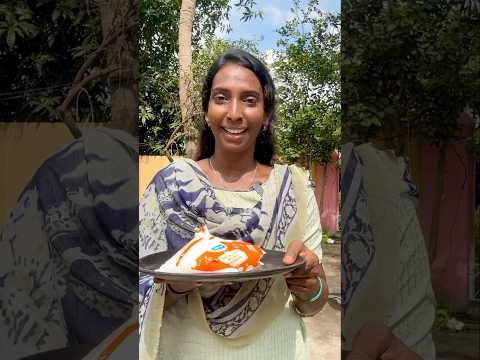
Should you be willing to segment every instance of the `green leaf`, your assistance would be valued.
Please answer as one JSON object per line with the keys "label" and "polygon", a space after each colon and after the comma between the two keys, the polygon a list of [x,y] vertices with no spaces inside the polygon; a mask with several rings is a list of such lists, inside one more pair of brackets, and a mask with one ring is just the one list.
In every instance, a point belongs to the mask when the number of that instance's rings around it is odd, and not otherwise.
{"label": "green leaf", "polygon": [[52,15],[52,20],[53,22],[57,22],[57,19],[60,17],[61,13],[59,9],[59,8],[56,7],[53,12]]}
{"label": "green leaf", "polygon": [[13,48],[16,39],[15,30],[16,29],[10,29],[7,33],[7,44],[10,49]]}

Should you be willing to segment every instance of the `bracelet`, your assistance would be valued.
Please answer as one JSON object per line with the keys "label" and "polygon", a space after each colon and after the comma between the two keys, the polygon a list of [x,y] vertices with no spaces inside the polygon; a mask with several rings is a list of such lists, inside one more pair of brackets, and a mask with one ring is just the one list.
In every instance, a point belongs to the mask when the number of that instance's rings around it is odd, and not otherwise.
{"label": "bracelet", "polygon": [[[320,286],[319,290],[312,298],[308,300],[303,302],[307,303],[311,303],[317,301],[321,296],[323,292],[323,282],[322,278],[318,277],[319,285]],[[297,306],[294,301],[291,303],[291,307],[292,305],[294,311],[301,317],[312,317],[316,315],[318,311],[315,311],[311,313],[305,313],[300,310]]]}
{"label": "bracelet", "polygon": [[179,292],[173,289],[173,287],[168,283],[167,282],[167,287],[169,291],[176,295],[184,295],[190,292],[191,291]]}
{"label": "bracelet", "polygon": [[[321,296],[323,292],[323,287],[324,287],[322,278],[321,277],[317,277],[317,279],[319,282],[319,291],[308,300],[302,300],[302,302],[308,303],[312,303],[318,300]],[[293,296],[297,297],[296,295]]]}
{"label": "bracelet", "polygon": [[311,303],[316,301],[321,297],[323,290],[323,281],[321,277],[318,277],[319,285],[319,291],[309,300],[306,302]]}
{"label": "bracelet", "polygon": [[294,311],[301,317],[312,317],[316,315],[317,313],[317,311],[310,313],[303,313],[297,306],[293,301],[291,304],[291,305]]}

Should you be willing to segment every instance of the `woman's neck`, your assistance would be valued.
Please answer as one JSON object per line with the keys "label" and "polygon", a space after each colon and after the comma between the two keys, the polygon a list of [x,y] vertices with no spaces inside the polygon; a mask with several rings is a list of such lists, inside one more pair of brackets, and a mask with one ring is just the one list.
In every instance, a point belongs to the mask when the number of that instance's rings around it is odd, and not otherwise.
{"label": "woman's neck", "polygon": [[212,156],[212,163],[214,164],[215,170],[221,173],[226,176],[238,176],[243,174],[256,168],[257,164],[253,152],[249,153],[245,153],[239,154],[238,153],[232,154],[227,153],[218,151],[214,151],[216,152]]}

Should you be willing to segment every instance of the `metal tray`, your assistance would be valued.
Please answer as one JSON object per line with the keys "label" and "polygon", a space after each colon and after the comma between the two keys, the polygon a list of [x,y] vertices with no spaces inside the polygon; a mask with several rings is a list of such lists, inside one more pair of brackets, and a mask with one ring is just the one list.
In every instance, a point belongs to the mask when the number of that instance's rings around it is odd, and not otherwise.
{"label": "metal tray", "polygon": [[243,272],[236,272],[220,273],[216,272],[180,273],[172,273],[160,272],[157,269],[177,252],[173,251],[168,251],[152,254],[142,258],[139,261],[139,267],[140,271],[154,276],[161,279],[169,281],[208,282],[239,282],[267,278],[284,274],[295,270],[304,266],[304,259],[300,257],[292,265],[285,265],[282,260],[285,254],[283,251],[265,250],[265,253],[261,260],[263,265],[254,270]]}

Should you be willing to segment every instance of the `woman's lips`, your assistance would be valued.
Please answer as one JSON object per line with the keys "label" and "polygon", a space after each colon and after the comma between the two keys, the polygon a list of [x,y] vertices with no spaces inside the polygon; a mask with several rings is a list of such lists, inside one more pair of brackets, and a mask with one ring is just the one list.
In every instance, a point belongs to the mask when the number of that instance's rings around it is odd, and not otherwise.
{"label": "woman's lips", "polygon": [[241,138],[245,134],[247,130],[246,128],[242,129],[238,129],[224,128],[222,126],[222,129],[225,135],[229,138],[233,139],[237,139]]}
{"label": "woman's lips", "polygon": [[226,132],[230,134],[236,135],[244,133],[247,129],[245,128],[226,128],[222,127],[222,129]]}

